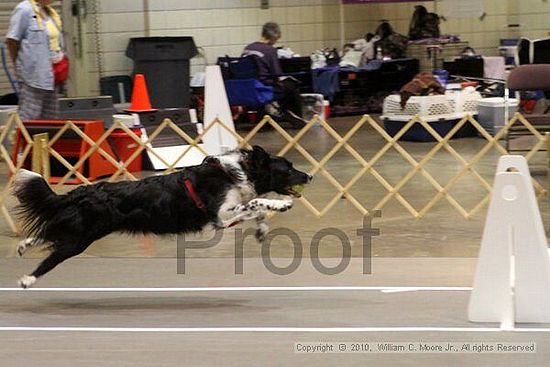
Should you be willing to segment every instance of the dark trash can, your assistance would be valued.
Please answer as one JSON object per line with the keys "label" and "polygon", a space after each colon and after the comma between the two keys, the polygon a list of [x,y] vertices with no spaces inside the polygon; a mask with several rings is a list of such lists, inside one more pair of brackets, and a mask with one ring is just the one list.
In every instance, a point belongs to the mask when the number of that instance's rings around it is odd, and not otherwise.
{"label": "dark trash can", "polygon": [[140,37],[130,39],[126,52],[127,56],[134,60],[134,74],[140,73],[145,75],[149,95],[153,108],[164,108],[189,107],[191,98],[190,81],[190,59],[198,54],[195,44],[192,37]]}
{"label": "dark trash can", "polygon": [[120,75],[118,76],[112,76],[104,77],[100,78],[100,92],[103,96],[107,95],[112,96],[113,103],[129,103],[130,101],[132,90],[132,81],[131,77],[124,75]]}

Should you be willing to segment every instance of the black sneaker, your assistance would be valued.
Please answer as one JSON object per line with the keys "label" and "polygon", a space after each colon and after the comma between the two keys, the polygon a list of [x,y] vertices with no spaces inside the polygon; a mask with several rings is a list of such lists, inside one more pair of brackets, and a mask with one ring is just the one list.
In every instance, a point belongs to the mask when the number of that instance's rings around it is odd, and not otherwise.
{"label": "black sneaker", "polygon": [[284,118],[284,115],[278,103],[277,102],[273,102],[271,103],[266,105],[265,108],[265,112],[270,116],[276,121],[278,121],[278,122]]}

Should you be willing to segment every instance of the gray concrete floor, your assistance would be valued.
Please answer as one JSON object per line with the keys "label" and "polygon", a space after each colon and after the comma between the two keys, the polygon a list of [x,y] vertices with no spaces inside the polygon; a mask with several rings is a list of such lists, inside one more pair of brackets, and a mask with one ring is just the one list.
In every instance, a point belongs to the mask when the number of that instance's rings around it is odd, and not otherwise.
{"label": "gray concrete floor", "polygon": [[[149,366],[153,365],[232,366],[348,365],[413,366],[502,366],[545,366],[550,356],[550,332],[535,330],[548,325],[519,323],[518,328],[536,328],[530,332],[479,332],[471,328],[498,328],[497,324],[468,322],[466,312],[470,292],[462,290],[383,293],[377,290],[345,291],[289,291],[131,292],[66,292],[10,291],[0,288],[0,326],[44,327],[48,330],[0,331],[0,359],[5,366],[26,366],[38,363],[45,366]],[[188,274],[177,276],[175,259],[130,259],[80,258],[64,264],[40,283],[40,287],[165,287],[357,285],[362,286],[461,286],[471,284],[476,261],[470,258],[373,258],[371,275],[363,275],[361,260],[354,259],[346,271],[336,276],[321,275],[306,261],[297,272],[285,277],[277,276],[267,271],[260,260],[249,258],[244,261],[244,275],[233,275],[233,259],[188,259]],[[296,354],[294,344],[306,342],[385,342],[536,343],[537,353],[531,354]],[[12,287],[13,275],[35,265],[36,259],[6,259],[0,261],[0,287]],[[285,328],[437,327],[442,330],[403,330],[367,331],[265,330],[266,327]],[[186,328],[180,331],[130,330],[126,328]],[[83,327],[84,331],[53,331],[50,327]],[[124,328],[111,331],[90,328]],[[451,327],[465,329],[461,331],[444,330]],[[234,328],[227,331],[215,330],[224,327]]]}
{"label": "gray concrete floor", "polygon": [[[372,222],[382,232],[372,242],[372,274],[362,274],[362,240],[356,233],[363,219],[347,200],[341,199],[327,216],[318,219],[298,203],[292,211],[271,218],[271,228],[284,227],[294,230],[299,236],[303,246],[300,265],[294,273],[284,276],[269,273],[262,262],[261,247],[249,238],[243,244],[243,275],[235,275],[235,231],[227,231],[219,244],[210,248],[188,250],[186,274],[176,274],[176,238],[147,238],[112,235],[95,243],[81,257],[67,261],[41,280],[38,287],[197,287],[220,286],[471,286],[485,215],[485,209],[468,221],[442,199],[424,219],[415,219],[393,198],[382,211],[382,216]],[[415,365],[438,366],[491,365],[546,365],[549,359],[550,333],[396,332],[329,333],[267,332],[185,333],[0,331],[0,359],[5,366],[49,365],[53,366],[80,365],[146,366],[155,365],[210,365],[223,363],[228,366],[259,365],[363,365],[369,362],[376,366]],[[466,315],[467,291],[435,292],[413,292],[390,294],[370,291],[307,292],[117,293],[9,292],[0,291],[0,326],[212,327],[233,326],[239,327],[294,326],[332,327],[351,326],[449,326],[469,327],[488,326],[468,323]],[[490,355],[301,355],[292,352],[295,341],[326,341],[536,341],[538,354]],[[344,272],[331,276],[319,274],[310,264],[310,240],[321,228],[337,227],[349,236],[352,248],[352,261]],[[32,270],[44,253],[31,251],[23,260],[15,258],[14,248],[18,240],[0,219],[0,287],[13,287],[19,276]],[[392,149],[374,168],[395,185],[411,166]],[[472,176],[466,176],[450,191],[469,210],[486,195]],[[361,155],[370,159],[385,143],[372,128],[362,128],[350,141]],[[366,207],[371,208],[385,193],[384,189],[368,174],[350,190]],[[427,203],[435,190],[418,174],[404,187],[403,194],[417,209]],[[426,168],[443,185],[460,169],[453,157],[442,151]],[[360,167],[342,150],[327,164],[327,169],[344,185]],[[301,143],[318,160],[329,151],[336,142],[320,129],[313,129]],[[305,191],[305,196],[320,209],[333,197],[334,191],[325,178],[318,174],[313,182]],[[294,250],[289,241],[279,237],[272,242],[271,251],[273,262],[281,267],[288,265]],[[328,266],[337,263],[342,252],[341,243],[328,236],[320,245],[320,260]],[[484,144],[483,139],[470,138],[453,141],[453,148],[470,159]],[[535,178],[546,186],[547,157],[540,152],[531,163],[531,170]],[[274,152],[284,145],[275,132],[260,133],[254,142]],[[492,152],[475,167],[491,183],[499,154]],[[402,142],[403,146],[419,161],[428,150],[432,143]],[[330,119],[333,127],[343,135],[360,117]],[[547,229],[550,222],[549,198],[544,198],[538,203]],[[294,150],[287,155],[299,167],[308,171],[312,167]],[[8,207],[15,203],[10,197]]]}
{"label": "gray concrete floor", "polygon": [[[30,366],[34,365],[62,367],[83,366],[197,366],[361,366],[369,365],[394,367],[399,366],[486,366],[490,367],[505,366],[519,367],[528,366],[547,366],[549,358],[548,349],[534,354],[464,354],[452,355],[424,354],[420,355],[370,354],[294,354],[294,343],[316,341],[347,342],[406,342],[414,341],[457,342],[532,342],[534,338],[531,334],[491,333],[464,333],[448,335],[432,332],[399,334],[385,333],[352,333],[328,335],[324,334],[275,332],[271,333],[170,333],[166,334],[144,333],[138,336],[134,333],[81,333],[77,332],[66,334],[34,333],[31,339],[28,333],[13,332],[8,338],[1,338],[0,355],[5,366]],[[541,344],[549,345],[550,340],[546,336],[537,340],[539,351]]]}

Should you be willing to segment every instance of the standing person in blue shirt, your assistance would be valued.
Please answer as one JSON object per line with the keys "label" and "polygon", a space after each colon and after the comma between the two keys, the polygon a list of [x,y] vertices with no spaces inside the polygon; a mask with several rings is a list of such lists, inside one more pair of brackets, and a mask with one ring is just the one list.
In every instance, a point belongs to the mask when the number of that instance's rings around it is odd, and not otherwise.
{"label": "standing person in blue shirt", "polygon": [[282,76],[282,70],[274,44],[280,39],[281,33],[279,25],[273,22],[268,22],[263,25],[262,30],[261,39],[246,46],[243,52],[243,56],[250,55],[256,57],[258,68],[259,79],[265,84],[273,86],[275,101],[266,106],[266,112],[277,120],[283,120],[291,123],[294,128],[302,128],[306,122],[301,117],[301,98],[298,88],[298,81],[294,78]]}
{"label": "standing person in blue shirt", "polygon": [[39,119],[52,119],[57,117],[58,106],[52,65],[62,60],[64,56],[63,51],[63,38],[61,30],[61,21],[57,12],[50,5],[52,0],[26,0],[19,3],[11,14],[9,30],[6,36],[6,44],[12,60],[15,65],[18,78],[19,114],[22,120]]}

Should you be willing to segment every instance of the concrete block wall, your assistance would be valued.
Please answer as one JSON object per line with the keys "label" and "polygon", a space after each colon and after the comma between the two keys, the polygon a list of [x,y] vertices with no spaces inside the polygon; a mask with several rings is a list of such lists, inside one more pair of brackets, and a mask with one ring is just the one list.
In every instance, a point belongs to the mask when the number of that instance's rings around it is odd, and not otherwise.
{"label": "concrete block wall", "polygon": [[[271,0],[269,9],[260,9],[260,3],[256,0],[149,0],[149,36],[192,36],[202,55],[191,60],[191,74],[202,71],[205,65],[215,63],[217,58],[224,55],[239,56],[246,44],[259,39],[262,25],[269,20],[278,22],[281,26],[283,35],[278,45],[291,48],[295,52],[307,56],[314,50],[324,46],[338,47],[340,36],[340,25],[338,0],[304,0],[300,1],[282,0]],[[100,48],[87,51],[90,61],[89,77],[98,79],[98,60],[101,61],[102,76],[130,74],[133,62],[124,55],[129,38],[146,36],[143,1],[129,0],[97,0],[101,33],[99,34]],[[96,37],[92,29],[88,29],[88,37],[92,45]],[[93,89],[90,94],[98,93]]]}
{"label": "concrete block wall", "polygon": [[509,9],[511,21],[520,25],[520,27],[514,30],[515,34],[524,36],[531,39],[550,38],[550,25],[548,21],[550,14],[550,2],[543,0],[522,0],[510,4]]}
{"label": "concrete block wall", "polygon": [[[499,42],[501,38],[514,38],[524,36],[533,39],[545,38],[550,37],[550,26],[547,20],[550,15],[550,2],[543,0],[483,0],[483,4],[486,15],[483,19],[472,18],[462,19],[451,18],[441,22],[441,33],[459,35],[461,39],[468,42],[478,53],[486,55],[496,55]],[[349,5],[345,6],[346,32],[346,39],[351,40],[361,37],[367,32],[373,32],[382,19],[388,19],[397,32],[407,35],[411,17],[416,5],[423,5],[430,11],[438,12],[441,8],[441,0],[404,3],[393,3],[362,5]],[[520,27],[509,27],[508,24],[518,24]]]}
{"label": "concrete block wall", "polygon": [[[441,33],[459,35],[461,39],[468,42],[478,53],[486,55],[496,55],[500,38],[507,38],[510,30],[507,26],[509,19],[509,7],[514,8],[507,3],[513,3],[517,1],[497,0],[483,0],[484,9],[487,15],[481,20],[476,18],[456,19],[451,18],[440,23]],[[348,5],[345,10],[346,28],[346,39],[355,39],[361,37],[367,32],[374,32],[382,19],[387,19],[398,33],[408,35],[410,21],[416,5],[422,5],[432,12],[438,12],[441,7],[441,1],[425,1],[423,2],[397,3],[390,3],[363,5]],[[541,0],[530,0],[535,10],[539,4],[549,4]],[[520,13],[527,10],[525,6],[521,6]],[[549,5],[545,7],[550,9]]]}
{"label": "concrete block wall", "polygon": [[[338,47],[340,42],[340,16],[339,0],[270,0],[270,9],[262,10],[258,0],[149,0],[149,36],[193,36],[204,57],[196,57],[191,61],[192,74],[203,70],[205,65],[215,63],[218,56],[238,56],[246,44],[258,39],[261,25],[269,19],[281,24],[283,36],[278,45],[289,47],[299,54],[306,55],[321,47]],[[550,14],[550,2],[543,0],[483,0],[486,16],[483,20],[473,18],[465,19],[450,19],[441,23],[441,32],[459,35],[480,53],[487,55],[496,55],[499,39],[524,35],[531,38],[547,37],[549,29],[545,20]],[[93,95],[98,93],[98,61],[101,62],[102,75],[130,74],[133,62],[124,55],[129,38],[145,36],[147,32],[142,0],[95,0],[98,6],[100,29],[100,50],[88,47],[87,76],[90,80],[88,90],[78,90],[80,95]],[[410,20],[415,6],[420,3],[436,13],[441,6],[441,0],[419,2],[358,5],[348,5],[344,6],[345,24],[345,40],[350,41],[361,37],[367,32],[374,32],[381,19],[388,19],[398,32],[407,35]],[[91,26],[87,26],[87,45],[94,45],[96,36]],[[519,28],[508,28],[509,23],[519,23]]]}

